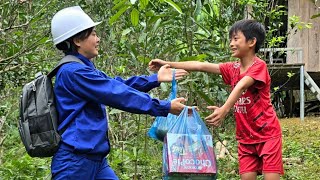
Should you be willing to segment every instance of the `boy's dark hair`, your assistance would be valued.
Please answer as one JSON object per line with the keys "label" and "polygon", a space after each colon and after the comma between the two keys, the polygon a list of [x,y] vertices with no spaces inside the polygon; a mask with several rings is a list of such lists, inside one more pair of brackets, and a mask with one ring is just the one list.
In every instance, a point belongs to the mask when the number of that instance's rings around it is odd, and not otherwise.
{"label": "boy's dark hair", "polygon": [[233,35],[239,31],[243,33],[246,39],[246,41],[250,40],[256,39],[255,53],[257,53],[262,45],[265,39],[266,34],[264,26],[260,23],[255,20],[249,19],[245,19],[236,22],[233,24],[229,31],[229,38],[231,39]]}
{"label": "boy's dark hair", "polygon": [[92,32],[94,28],[94,27],[90,28],[89,28],[80,32],[66,40],[56,45],[56,47],[60,50],[62,50],[65,54],[77,52],[78,48],[74,42],[73,43],[73,39],[76,39],[83,40],[89,37]]}

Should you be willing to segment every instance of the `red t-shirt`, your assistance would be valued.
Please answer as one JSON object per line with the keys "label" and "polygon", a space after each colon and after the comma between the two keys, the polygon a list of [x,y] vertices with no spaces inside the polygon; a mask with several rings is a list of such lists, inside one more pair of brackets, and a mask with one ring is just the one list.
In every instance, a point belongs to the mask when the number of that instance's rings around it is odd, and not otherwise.
{"label": "red t-shirt", "polygon": [[272,105],[270,99],[270,87],[271,79],[265,62],[257,57],[255,57],[253,63],[246,72],[240,74],[240,62],[233,62],[223,63],[219,65],[220,70],[223,79],[225,83],[231,86],[232,90],[236,85],[244,76],[248,76],[254,79],[255,83],[246,90],[241,96],[234,106],[234,111],[236,122],[236,139],[241,143],[247,144],[251,144],[263,142],[268,140],[274,138],[281,136],[281,129],[280,124]]}

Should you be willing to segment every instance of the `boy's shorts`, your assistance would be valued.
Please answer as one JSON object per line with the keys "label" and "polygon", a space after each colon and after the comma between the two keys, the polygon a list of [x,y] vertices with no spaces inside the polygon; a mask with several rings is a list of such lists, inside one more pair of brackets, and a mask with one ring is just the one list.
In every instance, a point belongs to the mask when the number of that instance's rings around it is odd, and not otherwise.
{"label": "boy's shorts", "polygon": [[254,144],[246,144],[238,143],[238,148],[239,168],[240,174],[251,172],[257,172],[258,174],[267,173],[277,173],[282,175],[284,174],[282,156],[282,139],[280,136],[279,138],[271,139],[265,142]]}

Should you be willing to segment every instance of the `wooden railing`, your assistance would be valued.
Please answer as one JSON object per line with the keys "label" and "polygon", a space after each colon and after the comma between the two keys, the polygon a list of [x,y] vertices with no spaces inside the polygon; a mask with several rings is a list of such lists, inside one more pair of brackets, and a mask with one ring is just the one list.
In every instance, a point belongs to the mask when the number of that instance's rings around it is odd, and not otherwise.
{"label": "wooden railing", "polygon": [[299,97],[300,103],[300,117],[301,121],[304,121],[304,70],[303,53],[303,49],[301,48],[264,48],[259,50],[261,51],[259,52],[269,52],[269,64],[273,64],[273,54],[276,52],[297,52],[298,58],[298,63],[301,64],[300,67],[300,99]]}
{"label": "wooden railing", "polygon": [[276,52],[297,52],[298,54],[298,63],[303,63],[303,48],[263,48],[259,50],[261,51],[259,52],[269,52],[269,63],[271,64],[275,63],[274,62],[273,54]]}

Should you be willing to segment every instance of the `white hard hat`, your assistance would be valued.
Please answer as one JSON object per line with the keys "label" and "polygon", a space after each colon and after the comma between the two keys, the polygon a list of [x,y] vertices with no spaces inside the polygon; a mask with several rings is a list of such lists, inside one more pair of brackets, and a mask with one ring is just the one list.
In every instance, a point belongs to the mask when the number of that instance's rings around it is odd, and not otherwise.
{"label": "white hard hat", "polygon": [[82,10],[80,6],[72,6],[74,7],[69,7],[61,10],[55,14],[51,22],[51,31],[53,39],[54,45],[56,45],[64,41],[78,33],[82,31],[95,26],[101,23],[102,22],[93,22],[93,20]]}

